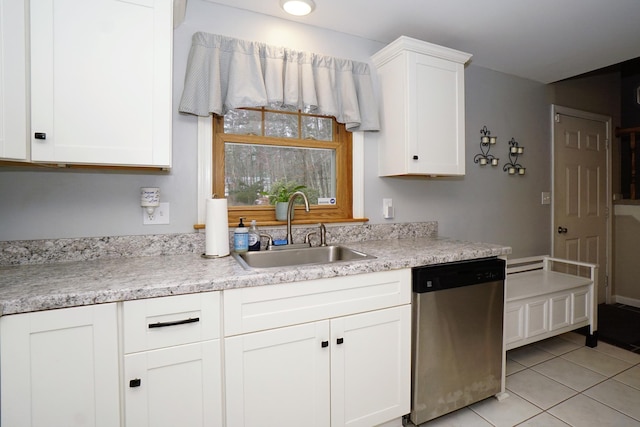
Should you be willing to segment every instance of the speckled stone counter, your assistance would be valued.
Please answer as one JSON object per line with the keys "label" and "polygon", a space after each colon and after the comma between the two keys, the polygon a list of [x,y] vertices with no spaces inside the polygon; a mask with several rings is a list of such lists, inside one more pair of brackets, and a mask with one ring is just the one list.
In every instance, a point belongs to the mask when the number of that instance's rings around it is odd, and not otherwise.
{"label": "speckled stone counter", "polygon": [[27,312],[164,296],[300,281],[358,274],[509,254],[511,249],[502,245],[466,242],[434,237],[413,237],[409,238],[364,241],[347,243],[342,245],[376,256],[376,259],[282,268],[244,270],[231,256],[218,259],[204,259],[198,254],[188,254],[123,258],[110,258],[59,263],[9,266],[0,267],[0,314],[4,315]]}

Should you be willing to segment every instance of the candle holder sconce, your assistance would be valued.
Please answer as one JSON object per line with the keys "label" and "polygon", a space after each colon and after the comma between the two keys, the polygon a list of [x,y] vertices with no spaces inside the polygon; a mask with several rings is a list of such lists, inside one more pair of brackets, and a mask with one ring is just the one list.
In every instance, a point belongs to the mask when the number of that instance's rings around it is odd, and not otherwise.
{"label": "candle holder sconce", "polygon": [[480,141],[480,147],[481,153],[474,156],[474,163],[478,163],[481,167],[489,164],[493,166],[498,166],[499,159],[489,153],[492,146],[496,144],[498,138],[494,136],[490,136],[490,131],[484,125],[480,132],[481,136]]}
{"label": "candle holder sconce", "polygon": [[503,166],[503,171],[507,172],[510,175],[525,175],[526,169],[525,167],[518,163],[518,157],[524,153],[524,147],[519,146],[518,142],[513,138],[509,142],[509,153],[508,151],[509,158],[509,162]]}

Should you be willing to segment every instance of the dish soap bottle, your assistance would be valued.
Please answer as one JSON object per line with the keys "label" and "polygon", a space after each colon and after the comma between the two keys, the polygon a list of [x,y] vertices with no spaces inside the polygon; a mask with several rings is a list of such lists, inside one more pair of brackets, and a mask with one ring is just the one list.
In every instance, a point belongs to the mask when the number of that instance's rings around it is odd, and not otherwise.
{"label": "dish soap bottle", "polygon": [[260,251],[261,242],[260,241],[260,234],[256,225],[256,220],[252,220],[248,232],[248,251]]}
{"label": "dish soap bottle", "polygon": [[234,231],[234,250],[239,253],[248,251],[248,243],[249,235],[248,230],[245,226],[243,222],[244,218],[240,217],[240,222],[238,226]]}

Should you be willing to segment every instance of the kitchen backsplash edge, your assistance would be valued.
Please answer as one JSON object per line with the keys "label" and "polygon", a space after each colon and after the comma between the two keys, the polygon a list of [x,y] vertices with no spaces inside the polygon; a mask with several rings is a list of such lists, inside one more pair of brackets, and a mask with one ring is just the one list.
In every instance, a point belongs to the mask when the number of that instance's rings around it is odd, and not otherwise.
{"label": "kitchen backsplash edge", "polygon": [[[145,256],[154,256],[177,255],[204,252],[205,232],[194,232],[194,233],[75,238],[32,240],[0,241],[0,266],[56,263],[113,258],[127,258]],[[327,243],[341,243],[424,237],[436,237],[438,232],[437,220],[417,223],[371,224],[355,225],[327,225]],[[261,232],[270,234],[276,239],[285,238],[286,230],[283,226],[276,227],[260,227]],[[300,226],[293,229],[294,241],[302,242],[306,234],[317,229],[317,227]],[[232,230],[230,230],[230,243],[232,240]]]}

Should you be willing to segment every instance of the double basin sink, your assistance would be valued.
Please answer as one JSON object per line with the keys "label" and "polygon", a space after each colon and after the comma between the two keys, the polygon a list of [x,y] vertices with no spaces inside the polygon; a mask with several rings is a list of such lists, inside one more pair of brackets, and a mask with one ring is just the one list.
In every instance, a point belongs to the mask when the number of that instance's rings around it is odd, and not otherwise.
{"label": "double basin sink", "polygon": [[258,251],[253,251],[241,253],[233,252],[232,255],[241,266],[246,269],[259,268],[266,268],[318,264],[327,264],[345,261],[354,261],[368,259],[375,259],[376,257],[339,245],[329,245],[325,246],[296,248],[286,248],[274,250]]}

